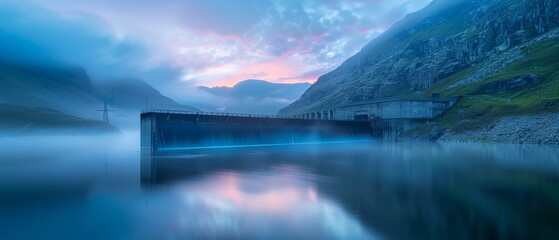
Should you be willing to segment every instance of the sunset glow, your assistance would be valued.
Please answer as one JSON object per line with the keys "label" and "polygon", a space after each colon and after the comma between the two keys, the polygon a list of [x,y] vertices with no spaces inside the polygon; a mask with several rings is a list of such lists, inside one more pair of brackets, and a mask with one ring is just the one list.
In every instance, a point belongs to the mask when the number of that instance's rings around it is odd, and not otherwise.
{"label": "sunset glow", "polygon": [[[166,0],[162,1],[115,1],[32,0],[25,4],[14,1],[13,5],[28,15],[39,16],[28,21],[37,21],[36,28],[57,32],[54,27],[42,27],[45,21],[69,22],[80,27],[67,35],[78,38],[82,35],[95,35],[100,41],[87,41],[89,45],[79,46],[80,51],[95,51],[97,56],[80,56],[57,54],[61,61],[72,61],[87,68],[95,78],[104,78],[103,72],[109,68],[122,77],[140,77],[175,97],[184,98],[180,93],[190,86],[229,86],[246,79],[258,79],[280,83],[315,82],[319,76],[332,70],[399,19],[411,12],[426,6],[431,0],[412,1],[408,0],[389,1],[381,0],[363,2],[349,1],[248,0],[241,3],[223,0],[193,1]],[[48,43],[43,43],[46,50],[55,49]],[[98,51],[106,55],[99,56]],[[189,83],[176,85],[181,82]]]}

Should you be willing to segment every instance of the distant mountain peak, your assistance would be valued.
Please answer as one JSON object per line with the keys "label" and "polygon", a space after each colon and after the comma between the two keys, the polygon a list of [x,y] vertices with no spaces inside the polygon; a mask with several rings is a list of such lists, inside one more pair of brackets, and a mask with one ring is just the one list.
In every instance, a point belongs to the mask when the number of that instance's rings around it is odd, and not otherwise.
{"label": "distant mountain peak", "polygon": [[217,109],[229,112],[268,114],[276,114],[278,110],[298,98],[307,90],[310,85],[309,83],[275,83],[262,80],[253,79],[249,79],[237,83],[232,87],[200,87],[200,89],[217,97],[229,99],[227,106],[213,106]]}

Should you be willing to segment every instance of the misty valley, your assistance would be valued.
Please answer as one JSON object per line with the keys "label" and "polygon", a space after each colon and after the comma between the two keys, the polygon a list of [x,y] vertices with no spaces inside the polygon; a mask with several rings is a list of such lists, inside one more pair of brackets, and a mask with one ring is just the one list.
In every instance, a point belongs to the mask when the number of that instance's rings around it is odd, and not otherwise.
{"label": "misty valley", "polygon": [[0,240],[72,239],[244,239],[558,239],[559,232],[559,0],[346,0],[147,1],[125,0],[1,0],[0,5],[0,205]]}

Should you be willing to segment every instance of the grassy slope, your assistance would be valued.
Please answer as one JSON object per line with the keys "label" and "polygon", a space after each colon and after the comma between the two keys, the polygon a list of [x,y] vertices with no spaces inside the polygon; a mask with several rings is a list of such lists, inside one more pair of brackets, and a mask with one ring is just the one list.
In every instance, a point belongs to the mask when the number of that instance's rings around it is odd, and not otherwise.
{"label": "grassy slope", "polygon": [[65,114],[48,108],[28,107],[24,107],[6,104],[0,104],[0,136],[4,135],[21,134],[60,133],[83,134],[89,134],[112,133],[118,132],[117,128],[105,122],[80,118]]}
{"label": "grassy slope", "polygon": [[[476,66],[464,70],[437,83],[424,94],[429,95],[436,92],[448,96],[463,96],[461,100],[452,108],[438,119],[439,128],[447,128],[456,133],[482,128],[504,116],[532,115],[550,112],[559,112],[559,41],[555,39],[549,39],[540,42],[523,50],[526,57],[516,62],[495,74],[480,81],[457,87],[449,87],[476,70]],[[510,78],[529,73],[533,73],[539,76],[541,80],[535,85],[519,91],[487,95],[475,95],[474,92],[482,85],[492,81]],[[418,131],[430,132],[430,127],[424,127]]]}

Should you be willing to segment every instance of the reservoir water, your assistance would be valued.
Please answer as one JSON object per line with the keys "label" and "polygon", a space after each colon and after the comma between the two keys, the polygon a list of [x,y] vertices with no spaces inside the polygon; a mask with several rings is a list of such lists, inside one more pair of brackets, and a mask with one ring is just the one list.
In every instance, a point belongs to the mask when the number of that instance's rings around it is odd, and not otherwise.
{"label": "reservoir water", "polygon": [[2,139],[0,150],[0,239],[555,239],[559,234],[559,148],[540,146],[497,145],[484,144],[365,143],[217,149],[183,152],[172,152],[156,157],[141,155],[137,133],[120,137],[99,138],[91,137],[20,138]]}

